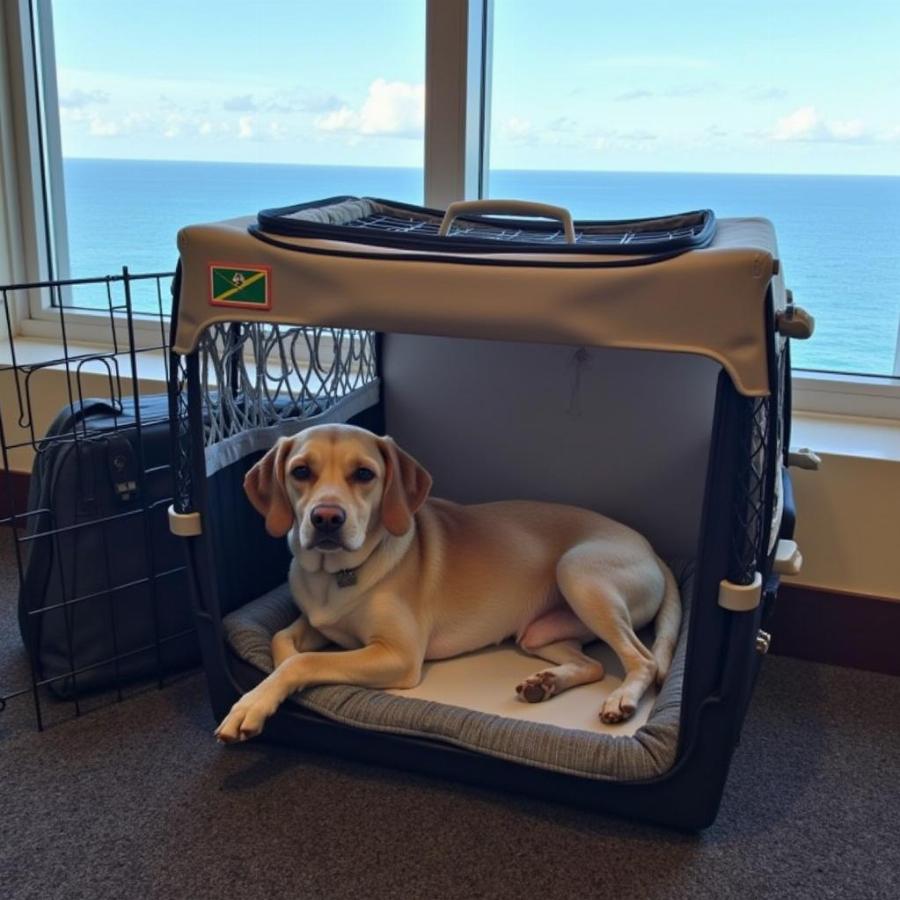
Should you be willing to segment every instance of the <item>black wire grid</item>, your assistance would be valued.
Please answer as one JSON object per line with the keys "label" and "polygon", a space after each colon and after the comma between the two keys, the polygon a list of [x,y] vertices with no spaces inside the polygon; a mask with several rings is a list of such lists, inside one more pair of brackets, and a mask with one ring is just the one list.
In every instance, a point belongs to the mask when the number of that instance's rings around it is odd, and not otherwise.
{"label": "black wire grid", "polygon": [[[575,243],[581,245],[619,247],[623,245],[657,244],[663,242],[696,237],[702,229],[702,225],[686,225],[678,227],[664,229],[640,230],[627,228],[590,231],[586,228],[576,230]],[[539,231],[533,227],[526,229],[506,227],[486,221],[476,222],[461,218],[454,221],[449,230],[449,237],[469,237],[516,243],[524,240],[532,243],[565,244],[567,240],[563,230],[545,226]],[[438,236],[441,222],[428,219],[382,214],[373,214],[342,223],[346,227],[386,232]]]}
{"label": "black wire grid", "polygon": [[[163,516],[170,502],[171,466],[145,460],[145,430],[169,422],[167,402],[157,403],[148,417],[142,409],[140,383],[153,363],[163,394],[168,376],[168,321],[172,273],[131,274],[125,267],[120,275],[91,279],[70,279],[0,286],[0,300],[7,329],[6,352],[0,367],[7,407],[0,410],[0,449],[4,470],[0,478],[0,525],[8,527],[21,590],[33,550],[52,541],[52,576],[62,591],[24,612],[20,620],[28,651],[8,640],[0,658],[0,719],[14,701],[31,702],[35,725],[42,730],[52,709],[51,719],[82,715],[84,704],[80,683],[89,682],[99,669],[110,676],[106,694],[122,700],[134,657],[155,657],[155,682],[162,687],[166,676],[162,663],[166,643],[188,639],[191,628],[175,633],[161,632],[158,611],[161,593],[170,592],[185,578],[184,565],[161,566],[159,542],[150,533],[151,516]],[[115,515],[92,515],[89,505],[64,526],[57,521],[57,509],[47,507],[28,508],[17,488],[23,482],[10,469],[30,450],[36,459],[70,444],[82,485],[82,451],[110,441],[111,433],[130,440],[136,454],[134,493]],[[49,311],[59,329],[52,354],[35,362],[33,349],[14,334],[14,309],[38,296],[50,300]],[[82,608],[94,614],[105,606],[109,653],[84,663],[73,648],[73,622]],[[77,581],[64,564],[60,545],[91,533],[92,546],[103,545],[101,557],[82,560],[82,569],[94,568],[92,577],[102,588],[79,594]],[[72,425],[46,437],[47,421],[40,421],[35,402],[50,378],[63,380]],[[68,658],[64,670],[45,674],[39,658],[39,631],[50,615],[64,623]],[[152,631],[141,646],[123,645],[120,639],[123,621],[139,593],[152,609]],[[144,535],[128,553],[143,554],[138,576],[118,581],[122,569],[113,556],[125,533],[134,534]],[[99,401],[110,409],[111,427],[98,432],[82,414]],[[82,349],[72,335],[75,314],[91,328],[91,345],[104,344],[104,350]],[[17,598],[6,597],[0,615],[13,617]],[[90,313],[72,304],[73,297],[91,295]],[[153,500],[148,485],[153,480],[157,496]],[[143,311],[135,312],[135,295]],[[54,699],[69,696],[71,703]],[[166,496],[159,498],[160,483]],[[104,388],[99,398],[96,384]]]}
{"label": "black wire grid", "polygon": [[[251,234],[263,240],[271,240],[273,235],[355,241],[353,231],[361,231],[363,240],[383,245],[452,252],[456,249],[479,247],[484,251],[494,244],[509,250],[533,245],[558,246],[569,244],[564,230],[550,219],[464,214],[453,219],[446,236],[439,235],[445,216],[442,211],[372,198],[335,197],[311,203],[259,211],[257,225],[250,228]],[[578,220],[573,222],[574,243],[587,251],[593,250],[612,254],[668,254],[706,246],[715,234],[715,217],[711,210],[698,210],[658,217],[628,220]],[[461,239],[460,248],[454,247],[454,239]]]}
{"label": "black wire grid", "polygon": [[775,366],[776,388],[768,397],[740,398],[740,411],[738,424],[741,461],[733,508],[732,564],[729,578],[736,584],[747,585],[752,583],[757,571],[762,571],[775,521],[775,478],[782,478],[779,463],[783,455],[785,388],[789,375],[785,340],[779,339]]}

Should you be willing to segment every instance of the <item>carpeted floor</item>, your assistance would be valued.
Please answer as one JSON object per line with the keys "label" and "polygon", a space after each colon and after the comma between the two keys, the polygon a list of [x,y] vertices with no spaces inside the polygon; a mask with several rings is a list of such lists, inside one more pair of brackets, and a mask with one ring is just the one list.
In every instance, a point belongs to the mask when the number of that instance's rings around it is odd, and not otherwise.
{"label": "carpeted floor", "polygon": [[[226,749],[215,744],[202,675],[191,674],[162,689],[143,689],[117,704],[101,698],[90,713],[74,720],[66,703],[49,704],[49,729],[36,733],[27,696],[14,699],[0,715],[0,897],[17,898],[257,898],[505,898],[608,897],[617,898],[896,898],[900,892],[900,679],[775,657],[766,660],[716,825],[699,836],[690,836],[558,806],[367,766],[253,744]],[[8,551],[0,559],[0,694],[23,669],[12,622],[13,596]]]}

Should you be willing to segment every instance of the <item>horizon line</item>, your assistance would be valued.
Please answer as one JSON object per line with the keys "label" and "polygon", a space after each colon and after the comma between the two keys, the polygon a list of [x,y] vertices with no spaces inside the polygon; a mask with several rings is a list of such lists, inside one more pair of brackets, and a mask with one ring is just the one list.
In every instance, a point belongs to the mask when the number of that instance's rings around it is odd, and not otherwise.
{"label": "horizon line", "polygon": [[[846,178],[900,178],[900,173],[811,172],[730,171],[642,169],[591,168],[503,168],[488,170],[498,172],[527,172],[623,174],[760,176],[765,177],[823,177]],[[134,157],[92,157],[63,155],[63,161],[169,163],[205,165],[276,166],[340,169],[374,169],[394,171],[424,171],[424,168],[413,166],[367,165],[351,164],[216,160],[176,159],[153,159]]]}

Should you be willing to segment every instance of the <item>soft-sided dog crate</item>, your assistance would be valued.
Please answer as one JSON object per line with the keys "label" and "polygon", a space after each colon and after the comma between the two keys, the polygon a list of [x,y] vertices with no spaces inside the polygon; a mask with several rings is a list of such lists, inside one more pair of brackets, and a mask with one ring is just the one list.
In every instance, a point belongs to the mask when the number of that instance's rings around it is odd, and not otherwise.
{"label": "soft-sided dog crate", "polygon": [[[715,815],[766,638],[760,627],[776,593],[779,569],[797,565],[790,484],[786,469],[789,422],[789,336],[807,336],[811,323],[785,290],[772,226],[763,219],[716,220],[710,211],[629,222],[575,222],[555,208],[537,208],[562,223],[492,216],[472,203],[446,213],[377,200],[343,197],[182,230],[173,322],[171,401],[176,445],[176,488],[171,527],[186,539],[197,624],[216,719],[271,669],[270,636],[298,615],[285,584],[289,561],[286,541],[270,538],[241,490],[244,473],[281,436],[321,422],[352,422],[392,436],[432,472],[435,495],[465,502],[512,498],[551,500],[593,508],[641,530],[679,577],[685,614],[672,672],[658,694],[652,688],[631,722],[605,726],[597,716],[604,696],[620,682],[618,662],[606,657],[607,678],[536,705],[516,699],[515,682],[545,665],[510,644],[427,665],[419,688],[386,692],[347,685],[313,686],[289,699],[267,724],[262,738],[499,787],[691,829],[708,825]],[[487,211],[517,215],[535,208],[491,203]]]}

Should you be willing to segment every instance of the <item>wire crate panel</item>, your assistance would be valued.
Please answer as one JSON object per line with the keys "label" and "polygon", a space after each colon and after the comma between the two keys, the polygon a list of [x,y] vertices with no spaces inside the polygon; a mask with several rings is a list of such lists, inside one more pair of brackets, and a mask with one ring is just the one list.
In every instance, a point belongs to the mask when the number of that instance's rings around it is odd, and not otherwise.
{"label": "wire crate panel", "polygon": [[[6,526],[5,547],[16,572],[15,588],[3,597],[4,642],[0,656],[0,713],[31,706],[37,726],[80,713],[102,696],[123,697],[135,682],[162,681],[168,673],[196,662],[196,641],[187,596],[183,553],[166,528],[166,510],[172,498],[168,399],[164,392],[168,374],[167,340],[171,274],[134,275],[125,270],[118,276],[0,286],[6,334],[0,366],[0,447],[3,457],[0,523]],[[40,342],[14,337],[16,314],[40,300],[58,327],[59,340]],[[91,340],[80,338],[87,324]],[[21,488],[30,481],[27,497]]]}

